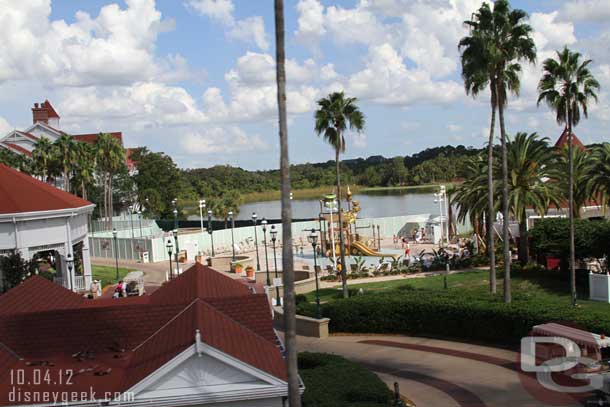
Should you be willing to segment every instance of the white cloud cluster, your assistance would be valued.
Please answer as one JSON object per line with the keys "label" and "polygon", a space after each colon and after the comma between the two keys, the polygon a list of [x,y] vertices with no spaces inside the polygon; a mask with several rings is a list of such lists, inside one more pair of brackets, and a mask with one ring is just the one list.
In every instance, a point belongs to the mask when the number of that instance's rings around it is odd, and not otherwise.
{"label": "white cloud cluster", "polygon": [[565,2],[561,10],[561,18],[568,21],[574,21],[607,22],[610,18],[610,3],[606,0],[573,0]]}
{"label": "white cloud cluster", "polygon": [[234,16],[234,5],[232,0],[189,0],[185,5],[200,14],[214,20],[218,21],[226,27],[226,37],[245,42],[251,42],[257,45],[261,49],[265,51],[269,49],[270,45],[265,28],[264,19],[260,16],[252,16],[242,19],[236,19]]}
{"label": "white cloud cluster", "polygon": [[7,120],[2,117],[0,117],[0,137],[4,135],[13,129],[13,128],[9,123]]}
{"label": "white cloud cluster", "polygon": [[0,56],[0,83],[12,79],[35,79],[46,85],[84,86],[94,84],[113,85],[130,83],[137,80],[151,80],[172,71],[177,66],[181,77],[187,74],[186,62],[178,56],[164,60],[158,60],[154,54],[154,47],[158,34],[172,27],[172,21],[163,20],[160,12],[156,9],[154,0],[126,0],[127,7],[123,9],[115,3],[102,7],[97,18],[81,11],[76,13],[76,22],[69,24],[63,20],[50,21],[51,6],[49,0],[4,0],[0,9]]}
{"label": "white cloud cluster", "polygon": [[248,135],[241,129],[237,127],[231,126],[226,128],[220,127],[214,127],[195,132],[191,132],[185,135],[180,141],[183,151],[189,154],[199,154],[203,155],[221,153],[237,153],[247,151],[263,151],[268,149],[269,147],[259,135]]}

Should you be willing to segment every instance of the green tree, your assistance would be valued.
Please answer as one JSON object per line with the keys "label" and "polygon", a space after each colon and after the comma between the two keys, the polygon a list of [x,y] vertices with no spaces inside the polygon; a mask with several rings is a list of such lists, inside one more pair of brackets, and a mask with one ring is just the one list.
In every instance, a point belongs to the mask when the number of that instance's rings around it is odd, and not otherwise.
{"label": "green tree", "polygon": [[72,137],[66,134],[63,134],[53,142],[56,151],[58,164],[61,169],[61,173],[63,180],[63,189],[68,192],[70,192],[70,180],[76,157],[76,143]]}
{"label": "green tree", "polygon": [[603,144],[593,149],[591,158],[592,160],[592,168],[590,176],[591,189],[596,199],[600,200],[600,204],[604,207],[610,205],[610,143],[603,143]]}
{"label": "green tree", "polygon": [[114,202],[113,197],[113,181],[114,177],[125,165],[125,152],[119,140],[106,133],[100,133],[96,139],[93,147],[93,151],[96,159],[98,175],[103,186],[103,209],[103,216],[106,220],[106,227],[112,230],[112,222]]}
{"label": "green tree", "polygon": [[568,199],[570,226],[570,255],[571,289],[573,305],[576,305],[575,246],[574,241],[574,172],[573,139],[572,128],[580,122],[581,110],[586,119],[588,116],[588,106],[591,99],[597,101],[597,95],[600,85],[591,73],[588,67],[592,60],[581,61],[580,53],[571,51],[566,47],[561,51],[557,51],[557,59],[549,58],[543,62],[543,75],[538,85],[539,94],[538,105],[543,101],[556,113],[556,120],[558,124],[565,124],[568,137]]}
{"label": "green tree", "polygon": [[28,173],[28,174],[32,172],[32,161],[27,156],[18,154],[8,149],[2,148],[0,146],[0,163],[4,164],[8,166],[16,169],[22,172]]}
{"label": "green tree", "polygon": [[2,284],[0,284],[0,288],[5,292],[21,283],[28,275],[34,271],[34,264],[31,262],[24,259],[19,251],[13,250],[6,255],[0,256],[0,277],[2,277]]}
{"label": "green tree", "polygon": [[96,162],[93,145],[83,142],[79,142],[75,144],[75,157],[73,169],[73,177],[72,181],[73,185],[73,190],[80,191],[80,196],[84,199],[88,199],[88,190],[94,182],[94,175],[96,168]]}
{"label": "green tree", "polygon": [[493,5],[493,11],[486,2],[481,7],[474,15],[473,20],[466,22],[471,28],[480,49],[473,51],[472,59],[480,59],[479,68],[472,67],[470,75],[474,85],[470,86],[471,90],[481,90],[487,76],[493,88],[492,96],[498,111],[501,137],[502,197],[503,228],[504,286],[504,299],[506,303],[511,303],[510,266],[509,208],[509,193],[508,164],[506,143],[507,139],[504,111],[508,103],[508,92],[518,94],[520,87],[519,75],[521,68],[519,61],[523,60],[535,63],[536,55],[536,49],[532,36],[532,28],[523,21],[527,18],[527,13],[519,9],[512,9],[508,0],[497,0]]}
{"label": "green tree", "polygon": [[[346,98],[343,92],[333,92],[325,98],[318,100],[318,109],[315,113],[315,130],[318,135],[322,135],[325,140],[332,146],[335,152],[337,197],[338,199],[338,219],[340,226],[342,223],[340,163],[340,153],[345,151],[346,144],[344,135],[348,128],[359,132],[363,130],[365,125],[365,117],[356,104],[357,99],[348,97]],[[343,231],[341,227],[339,231],[340,245],[340,253],[342,269],[342,278],[343,294],[346,299],[348,297],[346,264],[345,259],[345,247]]]}
{"label": "green tree", "polygon": [[[487,206],[489,194],[493,197],[495,189],[493,183],[491,190],[489,190],[487,166],[489,162],[482,155],[471,158],[466,164],[463,170],[464,182],[457,186],[453,194],[452,205],[456,205],[458,210],[457,215],[457,221],[464,222],[467,218],[473,226],[475,233],[479,236],[483,236],[483,228],[482,221],[489,212]],[[493,240],[493,229],[486,232],[492,235]],[[493,222],[485,222],[489,224]]]}
{"label": "green tree", "polygon": [[542,217],[546,213],[550,204],[559,205],[561,195],[561,191],[556,182],[547,182],[553,175],[553,167],[555,160],[555,155],[548,145],[547,138],[539,138],[537,134],[517,133],[514,139],[507,142],[509,177],[509,194],[510,210],[519,223],[520,240],[519,259],[522,264],[526,264],[529,258],[528,247],[527,209],[531,208]]}
{"label": "green tree", "polygon": [[57,152],[52,142],[46,137],[42,136],[35,142],[33,152],[32,150],[33,170],[34,174],[40,176],[44,182],[48,182],[49,178],[53,175],[54,163],[57,159]]}

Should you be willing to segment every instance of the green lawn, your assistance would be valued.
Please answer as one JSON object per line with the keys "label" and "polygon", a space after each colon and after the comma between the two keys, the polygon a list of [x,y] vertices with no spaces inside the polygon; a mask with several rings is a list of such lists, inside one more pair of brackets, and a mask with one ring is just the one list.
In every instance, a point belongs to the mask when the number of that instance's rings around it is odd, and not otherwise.
{"label": "green lawn", "polygon": [[[108,285],[117,283],[116,276],[116,268],[111,266],[92,265],[92,271],[93,279],[101,280],[104,287]],[[129,271],[128,269],[119,267],[119,280],[126,276]]]}

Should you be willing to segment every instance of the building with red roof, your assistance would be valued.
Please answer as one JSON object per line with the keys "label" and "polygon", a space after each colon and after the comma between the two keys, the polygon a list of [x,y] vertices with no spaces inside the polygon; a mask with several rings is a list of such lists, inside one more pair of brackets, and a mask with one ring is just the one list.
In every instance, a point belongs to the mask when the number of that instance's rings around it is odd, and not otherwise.
{"label": "building with red roof", "polygon": [[273,328],[271,307],[265,294],[252,292],[246,285],[198,263],[150,295],[134,298],[86,300],[59,286],[44,297],[36,296],[50,286],[39,276],[32,276],[0,298],[0,351],[0,406],[32,405],[51,406],[52,402],[40,400],[46,393],[66,394],[71,406],[164,406],[281,407],[287,394],[287,375],[282,345]]}
{"label": "building with red roof", "polygon": [[[16,129],[3,136],[0,134],[0,147],[21,155],[31,156],[38,138],[45,137],[52,142],[66,133],[60,129],[60,116],[49,101],[47,100],[41,103],[34,103],[32,109],[32,118],[33,124],[26,129],[22,131]],[[101,132],[96,133],[76,134],[68,134],[77,141],[91,143],[95,141]],[[102,131],[101,133],[107,133],[118,140],[123,146],[123,136],[122,132],[108,132]],[[129,161],[127,151],[126,153],[126,163],[131,166],[129,171],[134,171],[134,163]]]}
{"label": "building with red roof", "polygon": [[[31,259],[36,253],[49,252],[56,259],[57,273],[57,282],[74,290],[87,288],[91,282],[91,272],[88,237],[88,216],[93,212],[94,204],[0,163],[0,238],[0,255],[18,251],[25,259]],[[71,271],[69,266],[73,264]]]}
{"label": "building with red roof", "polygon": [[[566,127],[558,139],[555,144],[555,148],[563,148],[568,145],[568,141],[569,137],[568,132]],[[577,136],[572,131],[572,146],[581,150],[582,151],[586,150],[585,146]]]}

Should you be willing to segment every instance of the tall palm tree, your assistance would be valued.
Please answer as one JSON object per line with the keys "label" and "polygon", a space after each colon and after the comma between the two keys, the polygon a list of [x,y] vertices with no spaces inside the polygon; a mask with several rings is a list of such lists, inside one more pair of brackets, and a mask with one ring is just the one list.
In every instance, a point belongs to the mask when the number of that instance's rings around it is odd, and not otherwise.
{"label": "tall palm tree", "polygon": [[296,304],[294,288],[294,271],[291,227],[292,219],[290,195],[290,167],[289,160],[286,99],[285,45],[284,38],[284,11],[283,0],[275,0],[276,52],[276,69],[277,95],[279,118],[280,157],[282,222],[282,257],[284,292],[286,359],[287,363],[289,404],[290,407],[301,407],[301,402],[298,372],[296,338]]}
{"label": "tall palm tree", "polygon": [[[573,200],[571,213],[572,212],[574,218],[580,218],[580,214],[582,209],[593,196],[593,185],[592,180],[595,174],[593,168],[594,164],[594,160],[589,152],[583,148],[577,148],[572,151],[571,157],[572,159],[572,194]],[[566,169],[569,165],[570,156],[569,147],[566,145],[557,152],[554,180],[557,180],[563,194],[564,201],[569,195],[570,186],[569,177],[565,177]]]}
{"label": "tall palm tree", "polygon": [[365,117],[356,104],[357,99],[348,97],[346,98],[343,92],[335,92],[317,101],[318,109],[315,113],[315,131],[325,139],[335,149],[337,195],[338,201],[338,215],[339,229],[340,251],[343,294],[346,299],[348,297],[345,255],[345,247],[343,230],[341,201],[340,160],[340,153],[345,151],[346,144],[344,134],[348,128],[360,132],[364,129],[365,123]]}
{"label": "tall palm tree", "polygon": [[80,142],[75,144],[76,155],[74,164],[73,177],[74,190],[80,190],[80,195],[83,199],[87,199],[87,187],[90,186],[93,181],[96,167],[96,162],[93,147],[89,144],[84,142]]}
{"label": "tall palm tree", "polygon": [[517,133],[514,139],[507,142],[510,194],[509,192],[510,211],[519,223],[520,242],[519,251],[519,259],[522,264],[526,264],[529,258],[528,247],[527,209],[531,207],[539,216],[544,216],[551,204],[559,205],[560,201],[561,191],[556,182],[546,182],[554,176],[554,170],[555,154],[549,146],[547,138],[539,138],[537,134]]}
{"label": "tall palm tree", "polygon": [[[473,30],[481,48],[478,52],[482,67],[487,67],[490,81],[493,86],[492,94],[498,110],[501,138],[502,199],[503,228],[502,232],[503,244],[504,274],[504,301],[509,304],[512,299],[511,294],[510,263],[509,208],[509,190],[505,119],[504,112],[508,103],[508,92],[518,94],[520,89],[520,82],[519,75],[521,68],[519,61],[535,62],[536,56],[536,49],[532,36],[532,28],[523,21],[527,18],[527,13],[519,9],[512,9],[508,0],[497,0],[491,10],[488,4],[484,3],[474,15],[472,21],[466,22]],[[484,70],[473,69],[480,83]]]}
{"label": "tall palm tree", "polygon": [[[488,201],[488,197],[491,196],[493,204],[494,191],[494,184],[493,183],[490,190],[488,182],[489,178],[487,168],[488,160],[482,156],[476,156],[466,162],[464,167],[463,174],[465,181],[456,187],[451,200],[451,204],[457,206],[457,221],[462,222],[469,218],[475,232],[479,236],[483,236],[481,220],[486,218],[486,213],[489,214]],[[495,272],[489,277],[494,279],[495,285]],[[493,230],[487,230],[487,233],[493,233]]]}
{"label": "tall palm tree", "polygon": [[601,202],[599,202],[604,208],[610,204],[610,143],[603,143],[603,144],[595,148],[592,153],[592,168],[590,180],[593,194]]}
{"label": "tall palm tree", "polygon": [[46,137],[42,136],[35,142],[32,154],[33,163],[35,174],[41,177],[44,182],[47,182],[50,175],[53,164],[52,161],[56,159],[55,149],[53,143]]}
{"label": "tall palm tree", "polygon": [[597,92],[601,86],[591,73],[588,67],[592,61],[589,59],[581,62],[581,54],[577,52],[572,52],[565,46],[562,51],[557,51],[557,59],[549,58],[543,62],[543,75],[538,85],[539,94],[538,105],[543,101],[555,112],[557,124],[565,124],[568,137],[568,197],[570,232],[570,253],[569,257],[571,281],[572,304],[576,306],[575,250],[574,233],[574,206],[573,141],[572,128],[580,123],[581,111],[586,119],[588,115],[588,104],[591,99],[597,101]]}
{"label": "tall palm tree", "polygon": [[107,133],[100,133],[96,139],[94,146],[94,153],[98,164],[97,168],[104,188],[104,217],[106,220],[106,225],[108,229],[112,229],[113,205],[113,198],[112,187],[113,177],[120,171],[121,167],[125,165],[125,152],[121,144],[118,140]]}
{"label": "tall palm tree", "polygon": [[70,179],[73,168],[76,155],[76,150],[75,145],[76,143],[72,137],[66,134],[62,134],[59,138],[55,140],[54,144],[57,150],[57,154],[58,162],[61,168],[61,172],[63,179],[63,189],[68,192],[70,191]]}

